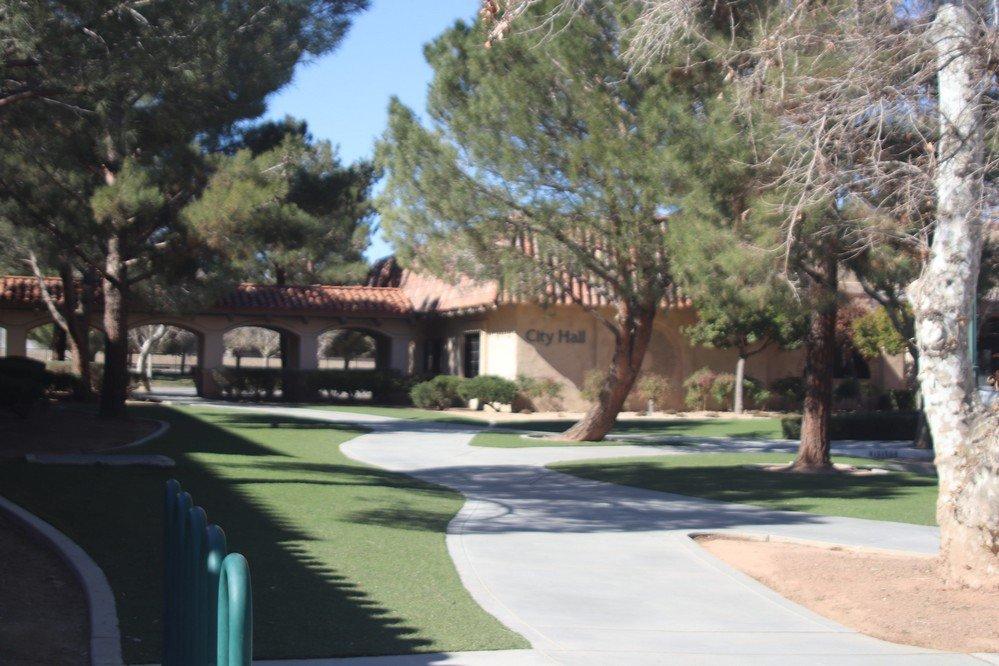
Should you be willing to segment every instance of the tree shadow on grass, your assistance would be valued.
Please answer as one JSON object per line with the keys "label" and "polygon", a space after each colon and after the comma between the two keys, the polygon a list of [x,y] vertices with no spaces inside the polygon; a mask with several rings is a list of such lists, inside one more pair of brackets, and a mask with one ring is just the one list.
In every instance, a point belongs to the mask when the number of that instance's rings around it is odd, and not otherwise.
{"label": "tree shadow on grass", "polygon": [[878,474],[865,476],[832,474],[828,475],[776,473],[739,465],[665,467],[647,462],[611,462],[564,466],[556,470],[590,479],[662,492],[744,504],[779,503],[782,509],[794,511],[814,510],[816,502],[823,500],[890,500],[906,494],[909,489],[936,488],[937,482],[934,477],[905,474]]}
{"label": "tree shadow on grass", "polygon": [[[272,483],[314,483],[323,479],[293,477],[303,474],[302,464],[289,461],[283,469],[280,460],[289,457],[180,411],[151,407],[136,411],[171,422],[170,432],[141,449],[176,456],[176,469],[34,466],[17,463],[0,465],[0,487],[5,495],[46,519],[83,546],[108,575],[117,600],[126,661],[144,663],[160,660],[160,617],[162,593],[162,494],[165,480],[173,476],[226,532],[230,550],[244,553],[250,564],[254,595],[255,658],[323,657],[421,652],[430,649],[431,641],[387,608],[374,601],[337,569],[336,562],[318,561],[304,546],[317,538],[271,510],[261,497],[274,501],[277,496],[261,487]],[[188,453],[259,457],[262,468],[293,476],[246,478],[200,462]],[[309,466],[303,471],[324,474],[335,472],[343,484],[377,485],[391,482],[405,488],[405,477],[377,473],[364,466]],[[240,463],[240,468],[257,469],[254,464]]]}

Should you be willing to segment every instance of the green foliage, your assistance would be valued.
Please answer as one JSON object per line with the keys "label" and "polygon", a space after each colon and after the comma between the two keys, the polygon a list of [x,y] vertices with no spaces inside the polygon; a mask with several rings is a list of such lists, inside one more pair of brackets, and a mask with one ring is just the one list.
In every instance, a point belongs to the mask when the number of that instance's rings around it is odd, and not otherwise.
{"label": "green foliage", "polygon": [[834,399],[842,403],[856,402],[861,398],[862,392],[862,386],[859,380],[852,378],[847,378],[840,381],[834,389],[833,394]]}
{"label": "green foliage", "polygon": [[651,402],[654,407],[662,408],[666,403],[668,396],[674,389],[673,383],[670,379],[663,375],[652,373],[643,373],[637,381],[636,386],[639,395],[644,401]]}
{"label": "green foliage", "polygon": [[459,398],[461,386],[465,380],[461,377],[453,375],[439,375],[429,380],[416,384],[410,391],[410,397],[414,405],[419,408],[441,410],[454,406]]}
{"label": "green foliage", "polygon": [[907,350],[907,342],[892,322],[885,307],[877,307],[852,320],[850,328],[851,336],[851,341],[856,349],[864,358],[871,359],[876,358],[883,353],[891,355],[901,354]]}
{"label": "green foliage", "polygon": [[409,380],[393,370],[354,370],[323,369],[286,373],[286,376],[300,375],[308,392],[312,394],[325,394],[330,399],[346,396],[352,399],[358,398],[361,393],[370,393],[373,402],[398,402],[410,392]]}
{"label": "green foliage", "polygon": [[481,375],[464,380],[459,386],[458,391],[461,398],[466,401],[477,400],[480,405],[489,405],[498,411],[500,406],[512,404],[517,396],[518,388],[516,382],[501,377],[490,375]]}
{"label": "green foliage", "polygon": [[211,370],[213,379],[223,395],[229,398],[273,399],[276,391],[282,387],[282,373],[281,369],[255,368],[236,368],[224,367]]}
{"label": "green foliage", "polygon": [[364,276],[365,269],[362,253],[367,246],[370,230],[368,219],[373,209],[368,196],[375,176],[372,166],[362,162],[344,168],[329,141],[314,141],[303,124],[287,119],[282,123],[266,123],[249,129],[214,160],[214,172],[201,199],[185,211],[189,221],[216,246],[226,245],[228,256],[242,279],[264,282],[307,284],[352,281]]}
{"label": "green foliage", "polygon": [[518,375],[516,381],[519,394],[530,402],[535,407],[539,409],[546,408],[552,410],[560,410],[562,406],[562,399],[563,387],[562,383],[548,377],[536,378],[525,375]]}
{"label": "green foliage", "polygon": [[789,411],[801,409],[805,394],[805,389],[803,379],[797,376],[787,376],[789,377],[778,378],[771,383],[770,392],[775,403],[775,407],[782,410]]}
{"label": "green foliage", "polygon": [[[735,392],[735,375],[730,373],[719,373],[712,384],[710,392],[715,404],[724,409],[731,409]],[[762,382],[755,378],[747,375],[743,379],[744,400],[748,408],[762,408],[771,398],[771,392],[766,389]]]}
{"label": "green foliage", "polygon": [[[918,412],[897,411],[899,412],[854,412],[834,414],[830,417],[830,438],[836,440],[889,440],[912,441],[915,437],[918,424]],[[783,416],[781,422],[782,431],[785,438],[792,439],[800,439],[802,417],[797,415]]]}
{"label": "green foliage", "polygon": [[350,361],[356,358],[370,356],[375,352],[376,346],[372,337],[362,331],[347,329],[342,329],[329,336],[322,347],[321,351],[324,356],[344,359],[345,365],[349,365]]}
{"label": "green foliage", "polygon": [[33,409],[42,404],[52,383],[51,373],[47,372],[44,363],[23,357],[2,357],[0,361],[0,407],[25,418]]}
{"label": "green foliage", "polygon": [[718,376],[716,372],[705,366],[691,374],[683,383],[683,388],[685,393],[684,402],[689,408],[697,410],[707,410],[712,396],[712,389]]}
{"label": "green foliage", "polygon": [[589,370],[585,373],[580,391],[581,396],[586,400],[590,402],[595,402],[598,400],[607,380],[607,371],[594,368]]}
{"label": "green foliage", "polygon": [[699,158],[706,171],[705,155],[699,150],[677,155],[677,142],[716,136],[727,119],[716,113],[716,91],[705,78],[669,76],[664,65],[636,73],[621,56],[629,44],[620,23],[633,11],[628,2],[596,3],[569,21],[561,17],[541,47],[535,35],[516,33],[485,50],[482,25],[459,22],[424,50],[434,74],[428,98],[427,123],[395,99],[391,104],[388,130],[377,148],[377,164],[387,172],[386,188],[377,203],[386,235],[397,246],[402,260],[446,276],[459,272],[477,277],[502,279],[506,289],[535,298],[563,296],[561,290],[547,290],[555,266],[561,283],[583,284],[614,302],[654,308],[667,290],[665,215],[680,204],[685,190],[699,174],[687,161]]}

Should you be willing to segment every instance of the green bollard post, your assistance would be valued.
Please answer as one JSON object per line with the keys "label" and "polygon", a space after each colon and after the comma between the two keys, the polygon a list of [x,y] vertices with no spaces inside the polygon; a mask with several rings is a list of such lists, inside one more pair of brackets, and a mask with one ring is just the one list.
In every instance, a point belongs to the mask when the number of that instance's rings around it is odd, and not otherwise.
{"label": "green bollard post", "polygon": [[187,552],[185,553],[189,574],[187,582],[187,614],[188,620],[185,652],[187,656],[186,664],[201,666],[207,662],[204,646],[204,641],[207,636],[202,620],[204,607],[207,605],[205,583],[205,540],[207,524],[206,512],[199,506],[194,506],[189,511],[189,517],[187,525]]}
{"label": "green bollard post", "polygon": [[187,554],[188,550],[187,536],[192,500],[190,495],[186,492],[181,492],[177,497],[175,512],[177,516],[175,534],[176,544],[175,548],[176,588],[177,616],[175,642],[177,664],[187,666],[190,662],[190,656],[187,651],[187,639],[190,620],[188,613],[188,582],[190,578],[189,565]]}
{"label": "green bollard post", "polygon": [[206,631],[204,643],[205,664],[215,664],[217,655],[217,624],[219,580],[222,568],[222,563],[227,554],[227,547],[225,534],[218,525],[211,524],[206,527],[205,552],[205,586],[207,602],[203,610],[201,621]]}
{"label": "green bollard post", "polygon": [[240,553],[231,553],[223,561],[218,590],[218,613],[217,662],[218,666],[250,666],[252,657],[252,601],[249,570],[246,559]]}
{"label": "green bollard post", "polygon": [[165,485],[163,524],[163,583],[162,660],[164,666],[174,666],[177,662],[175,648],[175,642],[173,638],[176,624],[176,584],[174,563],[177,555],[175,550],[176,510],[177,496],[181,491],[181,487],[178,481],[170,478]]}

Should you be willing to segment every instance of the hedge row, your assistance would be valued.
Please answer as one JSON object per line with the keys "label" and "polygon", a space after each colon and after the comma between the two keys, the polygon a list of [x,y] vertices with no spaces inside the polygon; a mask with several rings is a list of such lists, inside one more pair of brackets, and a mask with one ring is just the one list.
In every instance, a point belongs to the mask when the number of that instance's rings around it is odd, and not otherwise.
{"label": "hedge row", "polygon": [[293,370],[258,368],[215,368],[211,375],[222,394],[230,398],[251,399],[272,399],[277,391],[281,390],[287,398],[303,400],[321,398],[333,399],[354,398],[363,393],[371,394],[373,400],[381,402],[398,402],[404,400],[413,380],[403,377],[397,371],[375,370],[337,370],[333,369],[297,371]]}
{"label": "hedge row", "polygon": [[[833,414],[830,419],[830,438],[834,440],[913,440],[916,435],[918,420],[918,412],[910,411],[900,411],[898,412],[857,412]],[[784,437],[790,439],[800,439],[802,418],[799,414],[781,418],[781,426]]]}

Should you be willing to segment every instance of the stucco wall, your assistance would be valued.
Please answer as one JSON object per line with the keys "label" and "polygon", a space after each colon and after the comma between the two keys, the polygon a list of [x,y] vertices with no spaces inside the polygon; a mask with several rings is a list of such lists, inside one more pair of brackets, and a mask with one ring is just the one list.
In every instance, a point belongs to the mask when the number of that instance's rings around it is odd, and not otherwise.
{"label": "stucco wall", "polygon": [[[462,337],[465,331],[482,330],[481,372],[512,378],[521,375],[550,378],[563,384],[563,407],[568,410],[582,410],[588,403],[579,395],[587,372],[594,368],[603,369],[609,366],[613,350],[613,335],[596,317],[580,308],[568,307],[546,308],[520,305],[502,307],[472,318],[450,320],[446,327],[450,345],[453,373],[461,374]],[[682,381],[697,369],[706,366],[718,372],[734,372],[736,357],[734,352],[689,345],[680,329],[696,320],[692,310],[672,310],[657,317],[644,368],[670,378],[676,388],[670,398],[669,408],[682,408]],[[801,375],[802,352],[769,349],[752,357],[747,364],[747,374],[768,384],[775,379],[790,375]],[[633,409],[641,406],[635,397],[630,404]]]}

